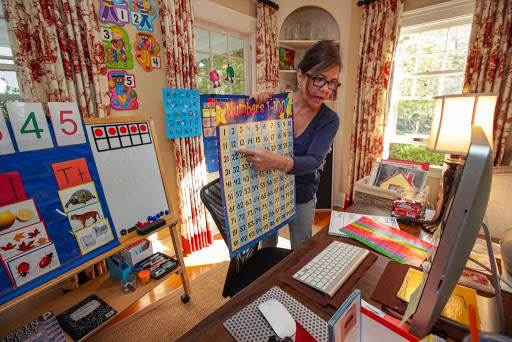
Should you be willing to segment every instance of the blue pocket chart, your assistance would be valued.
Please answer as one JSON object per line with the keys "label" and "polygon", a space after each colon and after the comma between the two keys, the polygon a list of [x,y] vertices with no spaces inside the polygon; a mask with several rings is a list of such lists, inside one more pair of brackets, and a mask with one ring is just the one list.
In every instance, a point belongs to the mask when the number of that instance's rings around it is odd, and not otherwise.
{"label": "blue pocket chart", "polygon": [[[61,129],[69,133],[83,131],[74,129],[76,124],[83,128],[83,123],[81,119],[71,122],[73,116],[66,116],[66,111],[61,118],[65,126],[53,125],[44,121],[45,125],[40,125],[36,117],[32,117],[31,112],[15,133],[9,121],[0,124],[0,140],[11,141],[8,145],[13,147],[13,153],[0,154],[0,215],[4,220],[0,227],[0,242],[3,251],[12,248],[12,253],[3,254],[6,260],[1,259],[0,272],[0,305],[46,282],[111,249],[119,244],[114,228],[109,232],[109,226],[104,220],[101,226],[107,225],[107,230],[100,231],[104,235],[112,234],[112,238],[107,238],[100,244],[93,245],[100,226],[85,218],[83,227],[93,233],[81,232],[86,235],[89,249],[85,252],[81,250],[79,235],[72,231],[66,210],[95,202],[102,208],[101,218],[112,225],[112,220],[88,139],[85,143],[63,146],[57,146],[54,129]],[[53,168],[54,164],[80,160],[86,164],[91,184],[91,191],[80,190],[70,191],[67,200],[70,204],[67,209],[59,196],[60,187]],[[24,134],[24,146],[36,145],[38,132],[42,135],[48,134],[53,147],[37,150],[31,149],[20,152],[15,135]],[[34,138],[33,144],[27,141]]]}
{"label": "blue pocket chart", "polygon": [[199,92],[198,90],[178,89],[163,88],[163,99],[165,115],[166,133],[166,137],[170,139],[186,137],[201,136],[201,114]]}

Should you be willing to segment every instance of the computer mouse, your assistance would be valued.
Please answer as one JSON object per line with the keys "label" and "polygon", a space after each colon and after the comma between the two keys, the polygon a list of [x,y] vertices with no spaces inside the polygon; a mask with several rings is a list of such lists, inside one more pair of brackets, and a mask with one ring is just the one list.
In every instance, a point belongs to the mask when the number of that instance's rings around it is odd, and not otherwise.
{"label": "computer mouse", "polygon": [[259,304],[258,308],[279,338],[283,338],[290,337],[294,335],[296,331],[296,323],[294,319],[282,303],[275,299],[271,299],[266,301]]}

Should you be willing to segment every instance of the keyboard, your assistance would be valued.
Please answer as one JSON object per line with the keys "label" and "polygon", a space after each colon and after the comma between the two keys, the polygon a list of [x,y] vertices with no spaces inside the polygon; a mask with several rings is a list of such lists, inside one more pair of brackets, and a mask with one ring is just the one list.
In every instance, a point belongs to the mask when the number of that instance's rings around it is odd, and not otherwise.
{"label": "keyboard", "polygon": [[335,240],[327,246],[311,260],[293,275],[293,278],[305,284],[326,294],[327,296],[332,297],[343,284],[362,262],[369,253],[367,249],[362,248]]}

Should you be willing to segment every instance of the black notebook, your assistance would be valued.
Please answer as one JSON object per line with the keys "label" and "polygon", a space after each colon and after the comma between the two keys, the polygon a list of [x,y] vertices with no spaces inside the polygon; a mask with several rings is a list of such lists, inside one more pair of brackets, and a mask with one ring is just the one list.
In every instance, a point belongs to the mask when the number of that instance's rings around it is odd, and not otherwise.
{"label": "black notebook", "polygon": [[114,309],[100,298],[93,294],[57,316],[57,319],[60,325],[65,332],[77,342],[87,336],[99,327],[115,316],[116,310]]}

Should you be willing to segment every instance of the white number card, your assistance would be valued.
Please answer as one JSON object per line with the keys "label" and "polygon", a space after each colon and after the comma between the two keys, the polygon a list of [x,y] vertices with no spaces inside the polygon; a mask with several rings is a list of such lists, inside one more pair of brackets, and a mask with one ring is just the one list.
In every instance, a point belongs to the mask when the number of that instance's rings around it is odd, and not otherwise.
{"label": "white number card", "polygon": [[14,153],[14,149],[12,141],[6,124],[4,115],[0,112],[0,155],[3,155],[10,154]]}
{"label": "white number card", "polygon": [[34,103],[12,102],[6,104],[8,113],[12,126],[15,138],[20,152],[50,148],[54,146],[50,133],[45,114],[41,103]]}
{"label": "white number card", "polygon": [[86,142],[85,135],[78,107],[76,103],[62,102],[49,102],[48,105],[54,132],[58,146],[64,146],[82,144]]}

